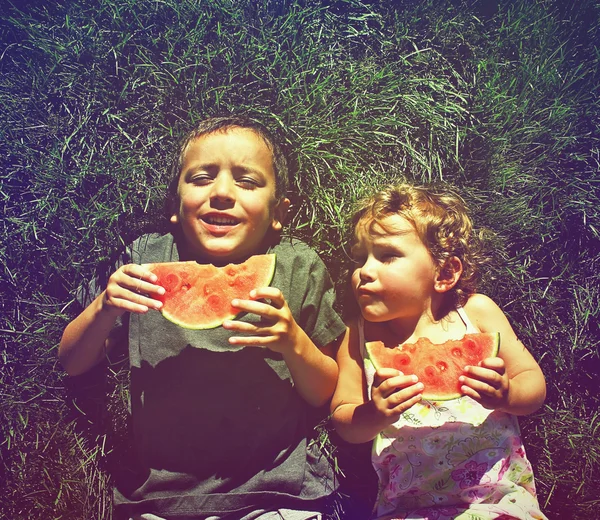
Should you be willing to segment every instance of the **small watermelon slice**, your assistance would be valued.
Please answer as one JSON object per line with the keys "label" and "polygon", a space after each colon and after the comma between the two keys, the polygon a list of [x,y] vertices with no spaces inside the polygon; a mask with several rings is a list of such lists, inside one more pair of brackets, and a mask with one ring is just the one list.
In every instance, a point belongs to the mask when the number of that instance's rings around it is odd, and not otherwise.
{"label": "small watermelon slice", "polygon": [[195,330],[215,328],[222,325],[225,320],[233,318],[241,312],[230,305],[233,299],[248,299],[251,290],[268,286],[273,279],[276,262],[275,254],[254,255],[241,264],[230,264],[223,267],[216,267],[211,264],[199,264],[194,261],[147,264],[146,267],[158,277],[157,283],[167,291],[161,299],[163,305],[160,311],[166,319],[182,327]]}
{"label": "small watermelon slice", "polygon": [[407,375],[415,374],[424,385],[423,399],[435,401],[443,401],[457,398],[462,396],[458,379],[467,365],[476,365],[485,358],[497,356],[500,345],[500,334],[496,332],[467,334],[460,340],[450,340],[440,344],[433,344],[429,339],[419,338],[416,343],[407,343],[393,347],[386,346],[382,341],[369,342],[365,344],[368,357],[376,369],[383,368],[395,368]]}

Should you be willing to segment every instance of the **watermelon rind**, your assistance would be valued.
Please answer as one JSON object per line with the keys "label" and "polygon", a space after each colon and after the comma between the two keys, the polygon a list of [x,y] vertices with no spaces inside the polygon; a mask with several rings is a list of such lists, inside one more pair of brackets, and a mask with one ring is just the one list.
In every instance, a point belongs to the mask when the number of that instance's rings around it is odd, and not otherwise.
{"label": "watermelon rind", "polygon": [[[266,262],[266,268],[257,283],[255,289],[268,286],[270,285],[275,274],[276,262],[276,254],[265,254],[263,255],[256,255],[245,262],[238,264],[231,264],[221,267],[215,267],[210,264],[196,264],[196,262],[173,262],[161,264],[148,264],[147,266],[151,271],[158,266],[173,266],[173,264],[186,264],[207,265],[219,271],[226,272],[230,268],[239,269],[251,260],[260,258]],[[204,319],[196,322],[190,322],[190,320],[185,320],[166,309],[161,309],[161,313],[165,319],[183,328],[191,330],[202,330],[213,329],[222,326],[223,322],[234,318],[244,311],[224,313],[217,317],[211,320]],[[242,298],[248,297],[245,295],[239,295],[235,297]],[[207,299],[212,294],[206,294]]]}
{"label": "watermelon rind", "polygon": [[[487,343],[491,343],[492,349],[484,354],[481,359],[491,357],[497,357],[500,346],[500,332],[492,332],[490,333],[480,333],[466,334],[462,339],[463,341],[471,339],[475,340],[478,337]],[[423,400],[428,401],[447,401],[459,398],[465,395],[459,392],[439,394],[432,390],[430,392],[426,387],[422,393]],[[365,359],[365,366],[368,363],[372,364],[375,369],[383,368],[382,364],[376,359],[376,354],[374,353],[375,345],[382,343],[374,340],[374,342],[367,342],[365,345],[367,356]],[[411,344],[405,344],[392,347],[385,347],[396,349],[401,352],[403,348]],[[455,339],[440,345],[450,344],[456,341]],[[440,347],[439,344],[434,347]],[[407,373],[404,375],[411,375]]]}

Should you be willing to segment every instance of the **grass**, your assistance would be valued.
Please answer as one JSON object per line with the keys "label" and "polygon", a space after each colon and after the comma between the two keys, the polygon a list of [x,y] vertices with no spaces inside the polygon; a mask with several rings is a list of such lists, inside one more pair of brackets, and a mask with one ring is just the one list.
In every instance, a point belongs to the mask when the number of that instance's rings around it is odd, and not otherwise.
{"label": "grass", "polygon": [[[72,295],[78,284],[112,262],[116,249],[144,231],[166,229],[162,208],[168,162],[179,137],[200,118],[239,110],[260,119],[280,133],[294,167],[293,212],[288,229],[312,244],[327,262],[344,298],[344,225],[354,199],[368,189],[403,177],[424,182],[446,179],[459,187],[472,206],[477,224],[493,232],[493,254],[482,288],[505,309],[516,329],[540,363],[549,383],[546,407],[521,421],[543,508],[550,518],[596,519],[600,473],[598,397],[599,357],[600,177],[599,34],[600,6],[593,0],[584,0],[572,6],[553,0],[401,2],[322,1],[178,1],[76,0],[69,2],[4,2],[0,17],[0,200],[3,218],[0,222],[1,337],[0,356],[0,461],[1,517],[110,520],[109,478],[125,441],[126,372],[121,358],[83,378],[66,379],[56,361],[56,349],[62,330],[76,311]],[[372,489],[362,476],[366,460],[360,449],[339,445],[336,452],[346,477],[345,492],[355,496],[341,502],[337,515],[347,519],[352,506],[364,508]]]}

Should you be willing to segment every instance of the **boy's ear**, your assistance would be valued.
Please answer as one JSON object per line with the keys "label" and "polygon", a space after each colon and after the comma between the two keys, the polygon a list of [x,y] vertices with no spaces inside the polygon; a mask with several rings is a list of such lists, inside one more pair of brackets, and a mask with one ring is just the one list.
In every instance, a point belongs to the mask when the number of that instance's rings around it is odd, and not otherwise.
{"label": "boy's ear", "polygon": [[452,289],[456,284],[458,282],[463,271],[462,262],[458,257],[454,256],[445,261],[438,269],[438,270],[435,280],[434,288],[436,292],[443,293]]}
{"label": "boy's ear", "polygon": [[273,212],[273,217],[271,225],[272,229],[279,232],[282,228],[285,222],[290,204],[290,200],[287,198],[282,198],[275,206]]}

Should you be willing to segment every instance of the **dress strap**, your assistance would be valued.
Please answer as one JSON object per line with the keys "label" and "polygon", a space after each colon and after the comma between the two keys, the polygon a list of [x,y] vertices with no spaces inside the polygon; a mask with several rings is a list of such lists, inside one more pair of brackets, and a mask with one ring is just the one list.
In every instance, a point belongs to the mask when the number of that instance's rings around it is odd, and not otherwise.
{"label": "dress strap", "polygon": [[361,314],[357,321],[357,325],[359,340],[359,344],[361,356],[364,359],[366,356],[365,338],[364,329],[364,319]]}
{"label": "dress strap", "polygon": [[468,317],[463,307],[459,306],[457,306],[456,310],[466,327],[466,332],[467,334],[480,332],[472,323]]}

